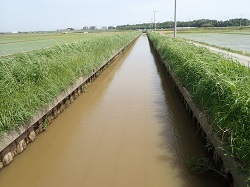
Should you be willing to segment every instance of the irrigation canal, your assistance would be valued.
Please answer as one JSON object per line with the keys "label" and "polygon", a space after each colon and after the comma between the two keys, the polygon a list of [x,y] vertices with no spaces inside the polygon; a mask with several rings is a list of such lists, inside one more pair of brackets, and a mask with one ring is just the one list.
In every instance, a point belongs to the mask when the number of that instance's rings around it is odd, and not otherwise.
{"label": "irrigation canal", "polygon": [[106,70],[88,89],[86,93],[81,95],[68,109],[53,122],[48,131],[38,136],[35,142],[28,146],[25,152],[16,157],[13,163],[0,172],[0,187],[24,187],[28,186],[37,187],[67,187],[71,186],[78,187],[181,187],[189,186],[196,187],[210,187],[223,186],[219,180],[208,175],[198,176],[192,174],[185,162],[189,158],[205,153],[204,145],[202,139],[196,134],[197,130],[193,124],[171,84],[164,75],[161,67],[156,62],[150,48],[146,34],[142,35],[133,46]]}

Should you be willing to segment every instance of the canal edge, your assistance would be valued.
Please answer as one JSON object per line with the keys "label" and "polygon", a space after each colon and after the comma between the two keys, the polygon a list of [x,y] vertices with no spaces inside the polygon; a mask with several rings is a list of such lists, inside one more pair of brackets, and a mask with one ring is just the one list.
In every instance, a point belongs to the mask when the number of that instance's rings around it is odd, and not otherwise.
{"label": "canal edge", "polygon": [[36,136],[45,131],[55,118],[65,110],[70,104],[74,102],[80,94],[84,92],[85,88],[92,82],[114,61],[122,54],[133,45],[136,41],[141,35],[141,33],[133,39],[126,45],[118,50],[106,60],[97,68],[88,75],[84,77],[80,77],[74,84],[64,91],[45,107],[39,110],[30,121],[19,127],[18,127],[10,132],[4,134],[0,139],[0,170],[9,165],[13,161],[16,156],[24,151],[29,143],[33,142],[36,138]]}
{"label": "canal edge", "polygon": [[163,64],[165,70],[171,80],[172,84],[173,84],[180,95],[182,101],[185,106],[186,109],[191,116],[196,122],[198,126],[202,129],[206,136],[212,144],[214,149],[213,152],[213,158],[219,160],[217,159],[221,159],[223,162],[222,164],[225,169],[227,172],[229,179],[231,174],[232,178],[229,182],[235,187],[241,187],[246,186],[247,176],[242,174],[243,173],[239,170],[240,166],[237,163],[231,156],[227,155],[225,151],[222,148],[222,144],[221,142],[216,135],[215,131],[209,123],[207,118],[205,114],[198,108],[193,100],[191,95],[188,91],[182,84],[181,82],[176,75],[172,72],[171,68],[166,61],[164,61],[162,57],[152,42],[148,36],[150,45],[153,50],[154,54],[161,64]]}

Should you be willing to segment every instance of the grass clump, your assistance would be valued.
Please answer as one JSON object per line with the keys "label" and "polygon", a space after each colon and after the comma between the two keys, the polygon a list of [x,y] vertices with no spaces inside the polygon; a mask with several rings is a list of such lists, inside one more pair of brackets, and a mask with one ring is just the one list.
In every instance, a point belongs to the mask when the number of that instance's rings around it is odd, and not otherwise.
{"label": "grass clump", "polygon": [[216,175],[216,176],[225,178],[226,177],[224,173],[226,172],[220,170],[223,170],[212,161],[214,160],[212,160],[207,157],[203,155],[199,156],[201,157],[193,157],[188,160],[187,159],[187,164],[188,164],[191,170],[194,174],[205,174],[210,173]]}

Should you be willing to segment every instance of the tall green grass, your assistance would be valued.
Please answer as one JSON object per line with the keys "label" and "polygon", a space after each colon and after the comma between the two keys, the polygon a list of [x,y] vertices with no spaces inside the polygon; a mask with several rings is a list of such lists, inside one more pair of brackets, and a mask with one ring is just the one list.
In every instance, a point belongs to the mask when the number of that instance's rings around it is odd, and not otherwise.
{"label": "tall green grass", "polygon": [[108,58],[119,49],[127,44],[139,34],[138,32],[126,32],[122,33],[115,33],[111,35],[104,35],[97,34],[90,37],[79,42],[66,45],[60,45],[49,48],[26,53],[15,54],[8,58],[4,57],[0,57],[0,135],[10,131],[30,120],[38,110],[44,107],[76,81],[79,77],[87,75],[102,64],[104,60]]}
{"label": "tall green grass", "polygon": [[184,86],[190,91],[192,96],[199,108],[201,108],[207,115],[217,134],[220,138],[223,144],[222,150],[223,149],[237,160],[243,162],[248,169],[250,166],[250,87],[250,70],[237,62],[223,57],[217,54],[211,53],[207,48],[198,47],[183,40],[168,37],[153,33],[149,33],[149,36],[160,53],[170,66],[173,71],[181,81]]}

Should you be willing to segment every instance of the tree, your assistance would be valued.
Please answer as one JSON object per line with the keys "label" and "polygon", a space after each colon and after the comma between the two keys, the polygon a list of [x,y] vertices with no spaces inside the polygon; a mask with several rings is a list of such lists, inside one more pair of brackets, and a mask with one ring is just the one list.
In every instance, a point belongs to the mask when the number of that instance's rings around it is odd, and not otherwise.
{"label": "tree", "polygon": [[[178,21],[177,23],[178,27],[216,27],[241,26],[249,26],[250,24],[250,20],[243,18],[245,19],[238,18],[234,18],[236,19],[232,19],[224,21],[211,20],[207,19],[202,19],[190,21]],[[132,25],[126,24],[128,25],[120,25],[116,27],[119,30],[127,30],[146,29],[151,29],[153,28],[152,23],[144,23],[142,24],[138,24]],[[166,21],[168,22],[158,23],[157,24],[157,28],[162,28],[164,29],[173,28],[173,22],[171,21]]]}

